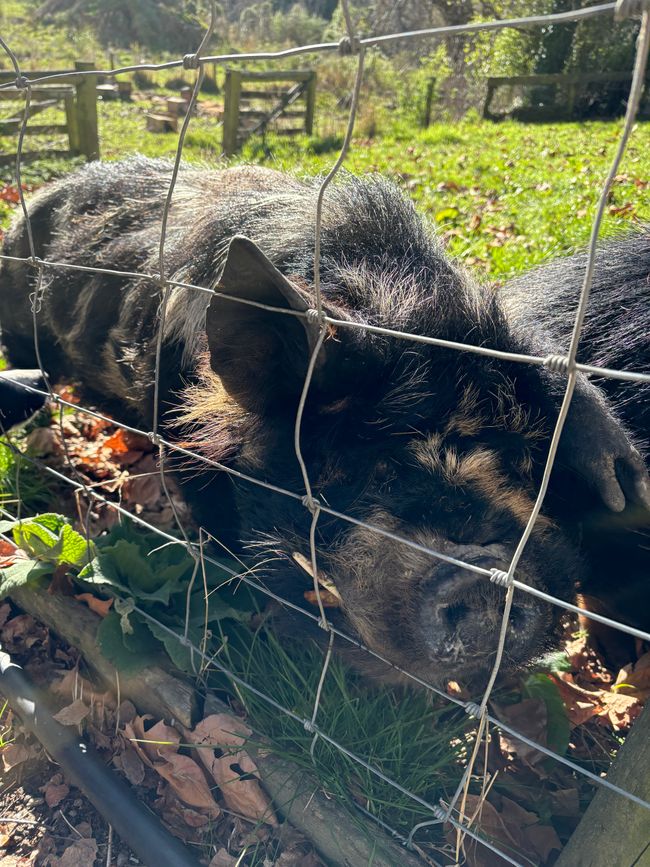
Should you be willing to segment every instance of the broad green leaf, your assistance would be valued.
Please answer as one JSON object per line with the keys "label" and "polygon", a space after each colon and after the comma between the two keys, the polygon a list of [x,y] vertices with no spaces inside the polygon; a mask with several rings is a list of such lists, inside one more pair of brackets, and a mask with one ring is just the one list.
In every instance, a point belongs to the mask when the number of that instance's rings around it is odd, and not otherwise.
{"label": "broad green leaf", "polygon": [[160,569],[154,568],[159,563],[145,555],[137,543],[120,538],[115,544],[101,547],[92,562],[79,575],[80,579],[95,584],[108,584],[125,589],[137,599],[168,604],[170,595],[186,586],[182,578],[191,574],[191,559],[187,562],[164,566]]}
{"label": "broad green leaf", "polygon": [[52,567],[45,563],[36,562],[32,560],[18,560],[10,566],[0,569],[0,598],[11,594],[14,589],[33,583],[52,572]]}
{"label": "broad green leaf", "polygon": [[57,565],[66,564],[77,567],[85,565],[95,554],[95,547],[92,541],[87,540],[72,527],[67,519],[55,513],[45,513],[29,519],[13,522],[12,533],[15,543],[32,558]]}
{"label": "broad green leaf", "polygon": [[[179,625],[174,628],[172,634],[155,622],[147,620],[147,625],[152,634],[161,642],[175,666],[179,669],[188,673],[195,673],[200,669],[203,657],[192,648],[200,648],[203,637],[203,630],[196,627],[190,627],[187,638],[192,646],[187,645],[181,640],[184,634],[184,627]],[[208,646],[210,646],[211,633],[208,631]]]}
{"label": "broad green leaf", "polygon": [[[249,622],[254,608],[252,601],[247,599],[249,608],[234,608],[226,590],[222,596],[219,592],[210,592],[207,599],[208,613],[207,622],[211,623],[226,619],[231,619],[243,622]],[[206,601],[204,593],[202,589],[193,592],[190,601],[189,622],[191,626],[202,627],[206,619]]]}
{"label": "broad green leaf", "polygon": [[126,636],[122,631],[120,615],[111,611],[102,621],[98,629],[97,636],[98,646],[104,656],[118,669],[123,672],[134,672],[151,665],[160,647],[159,643],[143,623],[135,618],[131,618],[132,633]]}
{"label": "broad green leaf", "polygon": [[570,724],[566,709],[559,691],[553,681],[545,673],[536,673],[528,677],[524,683],[523,691],[526,697],[541,699],[545,703],[547,714],[547,743],[548,747],[563,756],[568,748],[570,737]]}
{"label": "broad green leaf", "polygon": [[443,222],[453,220],[459,216],[459,210],[453,207],[449,207],[440,210],[435,213],[435,218],[436,222]]}

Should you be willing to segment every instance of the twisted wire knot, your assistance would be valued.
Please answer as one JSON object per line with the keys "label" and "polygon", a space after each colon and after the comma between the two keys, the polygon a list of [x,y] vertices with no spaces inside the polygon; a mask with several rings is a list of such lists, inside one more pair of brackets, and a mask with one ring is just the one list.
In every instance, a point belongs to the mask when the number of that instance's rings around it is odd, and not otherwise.
{"label": "twisted wire knot", "polygon": [[445,809],[439,805],[432,805],[432,811],[435,818],[442,822],[446,821],[447,817],[447,813]]}
{"label": "twisted wire knot", "polygon": [[464,708],[465,712],[472,718],[478,719],[482,713],[481,706],[476,703],[471,701],[467,701]]}
{"label": "twisted wire knot", "polygon": [[338,45],[339,53],[343,56],[350,56],[359,53],[361,46],[360,38],[356,36],[353,37],[345,36],[340,39]]}
{"label": "twisted wire knot", "polygon": [[569,369],[569,362],[567,357],[559,355],[549,355],[544,360],[544,366],[553,372],[558,373],[568,373]]}
{"label": "twisted wire knot", "polygon": [[313,515],[320,510],[320,505],[318,501],[311,495],[307,494],[301,500],[302,505],[310,511]]}
{"label": "twisted wire knot", "polygon": [[310,720],[306,719],[303,722],[303,724],[305,731],[312,734],[316,732],[316,727],[314,723]]}
{"label": "twisted wire knot", "polygon": [[507,587],[511,585],[515,577],[506,572],[496,568],[490,569],[490,581],[495,584],[502,587]]}
{"label": "twisted wire knot", "polygon": [[151,431],[146,434],[148,438],[154,445],[159,446],[161,445],[160,436],[155,432]]}
{"label": "twisted wire knot", "polygon": [[325,320],[325,315],[324,311],[320,311],[314,308],[311,308],[304,312],[308,322],[320,325],[324,324]]}
{"label": "twisted wire knot", "polygon": [[646,11],[650,11],[650,0],[617,0],[615,10],[615,20],[621,20],[641,14]]}
{"label": "twisted wire knot", "polygon": [[29,294],[30,308],[31,312],[37,314],[41,312],[42,306],[42,293],[33,292]]}
{"label": "twisted wire knot", "polygon": [[193,54],[187,54],[183,56],[183,68],[187,70],[199,69],[199,55],[195,53]]}
{"label": "twisted wire knot", "polygon": [[27,89],[29,85],[29,79],[25,76],[21,74],[16,77],[14,86],[18,89],[21,90]]}

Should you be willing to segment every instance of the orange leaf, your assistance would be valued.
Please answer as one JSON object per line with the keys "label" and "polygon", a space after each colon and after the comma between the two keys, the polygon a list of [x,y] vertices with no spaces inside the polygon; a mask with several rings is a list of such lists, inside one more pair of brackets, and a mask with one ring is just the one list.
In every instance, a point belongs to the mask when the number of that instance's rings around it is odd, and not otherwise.
{"label": "orange leaf", "polygon": [[[324,608],[338,608],[341,604],[341,600],[328,590],[322,589],[320,591],[320,598]],[[303,592],[306,601],[315,606],[318,606],[318,600],[316,592],[313,590]]]}
{"label": "orange leaf", "polygon": [[102,617],[106,617],[108,614],[114,600],[111,598],[104,600],[97,597],[88,592],[75,595],[75,599],[86,603],[90,610]]}

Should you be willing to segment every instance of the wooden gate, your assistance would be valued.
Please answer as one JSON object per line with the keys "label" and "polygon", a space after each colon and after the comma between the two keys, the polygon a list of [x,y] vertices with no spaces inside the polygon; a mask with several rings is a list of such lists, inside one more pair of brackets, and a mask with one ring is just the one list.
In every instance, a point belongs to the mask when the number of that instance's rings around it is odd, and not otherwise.
{"label": "wooden gate", "polygon": [[[253,135],[263,133],[273,124],[274,131],[280,134],[291,135],[302,133],[312,134],[314,116],[316,85],[316,72],[311,70],[249,72],[229,68],[226,73],[223,133],[223,150],[225,155],[229,156],[237,152],[245,141]],[[289,125],[281,122],[288,119]]]}
{"label": "wooden gate", "polygon": [[[32,79],[55,74],[58,76],[55,81],[32,85],[29,118],[61,103],[65,113],[65,123],[36,124],[28,122],[26,129],[26,136],[68,134],[69,154],[85,156],[87,160],[99,159],[99,148],[96,97],[97,76],[93,74],[78,76],[71,75],[69,71],[28,71],[27,75]],[[18,135],[23,124],[24,106],[15,115],[0,122],[0,136]],[[14,87],[0,90],[0,102],[8,101],[19,104],[24,101],[24,90]],[[15,72],[0,71],[0,85],[15,80]],[[94,70],[94,64],[89,62],[79,62],[75,64],[75,71]],[[13,159],[15,155],[0,155],[0,163]],[[38,155],[26,151],[25,158]]]}

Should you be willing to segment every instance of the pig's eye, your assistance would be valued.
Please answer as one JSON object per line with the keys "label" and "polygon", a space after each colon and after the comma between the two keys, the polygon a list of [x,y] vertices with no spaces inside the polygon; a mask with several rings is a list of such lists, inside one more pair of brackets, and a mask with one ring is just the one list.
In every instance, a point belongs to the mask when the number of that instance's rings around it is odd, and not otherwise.
{"label": "pig's eye", "polygon": [[375,466],[375,479],[379,481],[384,481],[392,479],[395,477],[395,466],[388,460],[379,460]]}

